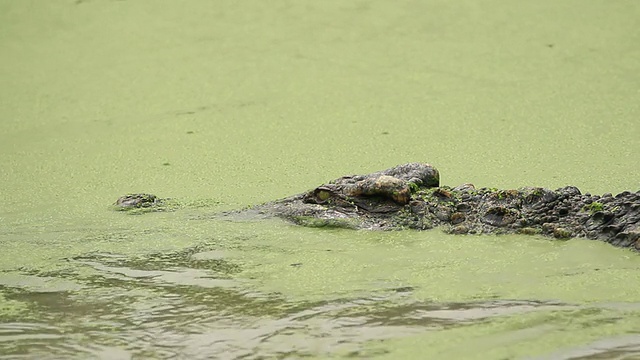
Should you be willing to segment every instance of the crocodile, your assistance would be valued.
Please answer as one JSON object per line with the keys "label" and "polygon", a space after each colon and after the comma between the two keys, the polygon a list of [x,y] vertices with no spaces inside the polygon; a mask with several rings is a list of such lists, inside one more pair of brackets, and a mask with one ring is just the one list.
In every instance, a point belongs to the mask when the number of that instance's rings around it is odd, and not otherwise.
{"label": "crocodile", "polygon": [[[405,229],[426,230],[438,227],[451,234],[523,234],[540,235],[560,239],[566,239],[578,237],[604,241],[613,245],[640,251],[640,191],[635,192],[625,191],[615,195],[608,193],[601,195],[584,194],[575,186],[566,186],[553,190],[540,187],[528,187],[506,190],[491,188],[477,188],[471,184],[464,184],[454,187],[440,185],[439,170],[427,163],[415,162],[396,166],[392,168],[364,175],[343,176],[306,192],[241,210],[224,213],[223,217],[240,214],[264,217],[279,217],[303,226],[379,230],[400,230]],[[121,209],[140,208],[151,208],[162,203],[162,199],[150,194],[131,194],[119,198],[115,205]]]}

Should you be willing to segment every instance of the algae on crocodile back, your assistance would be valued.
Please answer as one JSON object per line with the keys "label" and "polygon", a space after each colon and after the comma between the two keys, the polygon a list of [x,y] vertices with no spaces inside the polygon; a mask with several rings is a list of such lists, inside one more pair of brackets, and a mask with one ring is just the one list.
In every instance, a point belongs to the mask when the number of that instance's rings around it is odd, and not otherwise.
{"label": "algae on crocodile back", "polygon": [[583,207],[584,209],[585,210],[594,213],[600,211],[601,211],[604,209],[604,205],[600,202],[599,202],[596,201],[589,204],[587,204]]}

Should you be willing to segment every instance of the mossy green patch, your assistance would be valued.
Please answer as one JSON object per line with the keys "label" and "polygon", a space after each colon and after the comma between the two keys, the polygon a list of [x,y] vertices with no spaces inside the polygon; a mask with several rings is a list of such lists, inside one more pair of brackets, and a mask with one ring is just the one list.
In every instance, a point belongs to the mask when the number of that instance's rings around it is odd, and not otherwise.
{"label": "mossy green patch", "polygon": [[411,192],[411,193],[415,193],[419,191],[420,189],[420,188],[417,184],[410,182],[409,181],[408,185]]}
{"label": "mossy green patch", "polygon": [[591,204],[585,205],[583,209],[592,213],[593,213],[604,210],[604,206],[603,203],[597,202],[592,202]]}

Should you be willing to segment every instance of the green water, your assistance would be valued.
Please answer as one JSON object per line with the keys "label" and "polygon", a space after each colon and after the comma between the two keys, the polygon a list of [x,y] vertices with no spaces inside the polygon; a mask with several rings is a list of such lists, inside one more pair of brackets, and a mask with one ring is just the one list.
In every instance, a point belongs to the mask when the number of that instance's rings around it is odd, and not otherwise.
{"label": "green water", "polygon": [[[229,222],[213,219],[213,213],[296,194],[344,174],[372,172],[410,161],[427,161],[439,168],[443,183],[509,188],[531,185],[555,188],[570,184],[592,194],[638,189],[640,51],[639,4],[634,1],[352,1],[222,1],[116,0],[0,1],[0,358],[97,359],[186,358],[347,358],[559,359],[640,357],[640,257],[628,251],[585,240],[556,241],[528,236],[480,237],[446,235],[437,230],[426,232],[379,232],[307,229],[272,220]],[[131,216],[109,209],[118,196],[131,192],[150,192],[186,204],[178,211]]]}

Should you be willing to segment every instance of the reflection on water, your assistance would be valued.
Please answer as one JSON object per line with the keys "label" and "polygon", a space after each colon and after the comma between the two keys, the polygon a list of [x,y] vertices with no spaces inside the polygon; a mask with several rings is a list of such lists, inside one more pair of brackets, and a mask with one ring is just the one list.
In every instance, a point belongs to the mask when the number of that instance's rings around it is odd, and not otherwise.
{"label": "reflection on water", "polygon": [[561,351],[547,356],[532,358],[530,359],[541,360],[588,359],[636,359],[640,358],[640,335],[627,335],[595,341],[585,346],[577,347],[573,349]]}
{"label": "reflection on water", "polygon": [[[615,323],[617,319],[604,314],[607,308],[618,308],[616,304],[588,307],[549,301],[495,300],[444,303],[416,301],[412,296],[414,289],[410,286],[374,291],[367,295],[323,301],[293,301],[278,293],[262,293],[246,280],[235,279],[234,275],[242,270],[240,265],[228,260],[218,251],[202,247],[195,247],[170,253],[127,257],[113,254],[97,253],[67,259],[72,266],[65,271],[24,274],[32,285],[47,278],[60,277],[77,284],[74,290],[47,291],[7,285],[0,287],[6,304],[17,303],[26,307],[20,313],[5,312],[0,327],[0,354],[5,358],[90,358],[109,359],[156,358],[224,359],[295,358],[312,356],[368,358],[393,354],[393,347],[368,345],[391,339],[476,326],[491,326],[493,321],[526,314],[570,314],[575,317]],[[587,346],[553,354],[544,359],[605,358],[616,355],[640,354],[640,337],[632,336],[598,341]],[[538,336],[555,326],[539,324],[529,329],[512,329],[511,338]]]}

